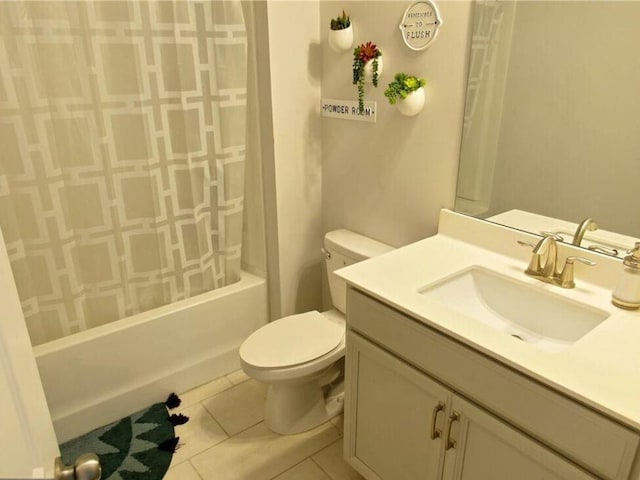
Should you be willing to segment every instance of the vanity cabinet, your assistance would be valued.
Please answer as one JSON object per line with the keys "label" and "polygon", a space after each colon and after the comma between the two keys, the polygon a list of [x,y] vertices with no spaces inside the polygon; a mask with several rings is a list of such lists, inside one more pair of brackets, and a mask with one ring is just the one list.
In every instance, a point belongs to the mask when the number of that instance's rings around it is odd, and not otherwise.
{"label": "vanity cabinet", "polygon": [[350,455],[352,461],[357,461],[360,472],[367,474],[367,478],[378,479],[410,480],[421,479],[434,480],[441,477],[443,446],[442,435],[445,419],[445,406],[450,403],[451,392],[426,376],[350,331],[348,338],[348,359],[353,388],[350,392],[350,398],[357,398],[353,410],[355,429]]}
{"label": "vanity cabinet", "polygon": [[640,440],[635,432],[446,336],[378,301],[350,287],[348,294],[348,322],[346,366],[345,429],[345,456],[348,462],[369,480],[466,479],[472,480],[555,479],[629,479]]}

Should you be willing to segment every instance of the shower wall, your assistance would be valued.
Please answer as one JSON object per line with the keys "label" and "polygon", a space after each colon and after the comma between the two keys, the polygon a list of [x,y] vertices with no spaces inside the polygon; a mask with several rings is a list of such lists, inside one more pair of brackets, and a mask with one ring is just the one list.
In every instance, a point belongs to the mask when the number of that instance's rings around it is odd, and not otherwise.
{"label": "shower wall", "polygon": [[0,7],[0,125],[0,221],[33,344],[40,344],[226,285],[239,279],[244,214],[247,39],[240,2],[142,2],[1,2]]}

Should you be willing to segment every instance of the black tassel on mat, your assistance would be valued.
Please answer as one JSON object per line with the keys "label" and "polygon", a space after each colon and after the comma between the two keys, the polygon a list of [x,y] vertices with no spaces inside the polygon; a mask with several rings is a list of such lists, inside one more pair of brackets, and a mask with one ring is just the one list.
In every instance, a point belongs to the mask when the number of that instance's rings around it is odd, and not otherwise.
{"label": "black tassel on mat", "polygon": [[180,405],[181,401],[180,399],[175,393],[171,393],[165,402],[165,405],[170,409],[176,408]]}
{"label": "black tassel on mat", "polygon": [[168,452],[173,453],[177,450],[178,443],[179,441],[179,437],[175,437],[161,443],[158,445],[158,449]]}
{"label": "black tassel on mat", "polygon": [[189,419],[190,418],[182,414],[172,414],[170,417],[170,421],[173,426],[176,426],[184,424],[188,422]]}

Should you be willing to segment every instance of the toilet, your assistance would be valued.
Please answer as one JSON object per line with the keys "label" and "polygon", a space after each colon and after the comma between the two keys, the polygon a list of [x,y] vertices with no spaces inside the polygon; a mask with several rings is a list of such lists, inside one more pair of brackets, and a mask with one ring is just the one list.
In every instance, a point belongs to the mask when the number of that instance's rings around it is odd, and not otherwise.
{"label": "toilet", "polygon": [[280,434],[295,434],[314,428],[342,412],[344,392],[344,373],[346,282],[333,274],[335,270],[393,250],[390,246],[347,230],[341,229],[329,232],[325,235],[323,252],[327,269],[332,302],[335,309],[323,312],[313,311],[281,318],[262,327],[249,336],[240,347],[240,360],[243,371],[252,378],[268,385],[265,413],[265,423],[270,430]]}

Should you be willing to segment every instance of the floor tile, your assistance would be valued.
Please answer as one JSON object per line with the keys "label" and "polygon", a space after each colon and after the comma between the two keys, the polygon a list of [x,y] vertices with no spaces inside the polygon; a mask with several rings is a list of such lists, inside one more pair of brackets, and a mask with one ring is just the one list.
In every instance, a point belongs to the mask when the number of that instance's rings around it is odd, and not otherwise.
{"label": "floor tile", "polygon": [[175,428],[175,435],[180,437],[179,447],[174,454],[172,460],[172,465],[176,465],[190,458],[194,455],[225,440],[227,436],[220,426],[211,416],[202,405],[198,404],[181,410],[182,413],[190,418],[188,422]]}
{"label": "floor tile", "polygon": [[264,417],[264,412],[267,386],[253,380],[249,380],[206,400],[201,403],[218,422],[230,436],[234,435],[262,421]]}
{"label": "floor tile", "polygon": [[330,420],[333,425],[342,433],[344,433],[344,414],[337,415],[339,416],[334,417]]}
{"label": "floor tile", "polygon": [[199,476],[191,464],[187,461],[179,464],[174,467],[170,468],[166,474],[163,478],[163,480],[201,480]]}
{"label": "floor tile", "polygon": [[326,473],[324,473],[312,460],[308,459],[303,462],[295,466],[273,479],[275,480],[332,480]]}
{"label": "floor tile", "polygon": [[363,480],[364,478],[351,467],[343,458],[343,439],[341,438],[316,454],[312,456],[312,460],[320,466],[324,472],[326,472],[332,480]]}
{"label": "floor tile", "polygon": [[236,385],[240,383],[242,383],[250,379],[250,377],[243,372],[245,371],[239,370],[236,371],[231,373],[225,376],[232,384]]}
{"label": "floor tile", "polygon": [[327,422],[313,430],[296,435],[277,435],[267,429],[263,422],[193,457],[190,461],[204,480],[269,480],[287,470],[335,441],[339,438],[339,432],[331,423]]}
{"label": "floor tile", "polygon": [[234,385],[225,377],[221,377],[217,379],[188,391],[179,395],[181,401],[180,410],[198,403],[203,400],[219,393],[232,387]]}

